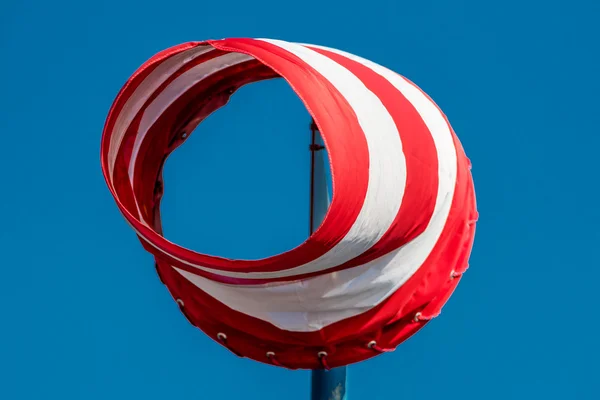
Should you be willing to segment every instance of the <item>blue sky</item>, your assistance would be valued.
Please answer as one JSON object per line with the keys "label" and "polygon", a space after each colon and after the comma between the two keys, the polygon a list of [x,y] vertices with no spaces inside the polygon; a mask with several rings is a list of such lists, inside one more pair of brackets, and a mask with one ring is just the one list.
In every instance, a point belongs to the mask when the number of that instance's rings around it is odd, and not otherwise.
{"label": "blue sky", "polygon": [[[8,0],[0,4],[0,37],[2,89],[0,108],[2,228],[0,232],[0,399],[305,399],[309,396],[309,372],[290,372],[235,357],[189,326],[155,275],[152,262],[118,212],[100,174],[99,151],[101,129],[109,107],[120,86],[139,65],[159,50],[185,41],[239,36],[275,38],[333,46],[372,59],[410,78],[432,96],[448,116],[473,163],[480,219],[469,271],[440,316],[394,352],[351,367],[350,399],[600,399],[597,290],[600,277],[597,149],[600,145],[598,122],[600,2],[591,1],[372,1],[228,2],[149,1],[55,2]],[[242,89],[227,107],[214,114],[167,163],[164,223],[167,237],[196,250],[233,257],[255,258],[286,250],[304,240],[306,233],[307,114],[283,82],[272,81]]]}

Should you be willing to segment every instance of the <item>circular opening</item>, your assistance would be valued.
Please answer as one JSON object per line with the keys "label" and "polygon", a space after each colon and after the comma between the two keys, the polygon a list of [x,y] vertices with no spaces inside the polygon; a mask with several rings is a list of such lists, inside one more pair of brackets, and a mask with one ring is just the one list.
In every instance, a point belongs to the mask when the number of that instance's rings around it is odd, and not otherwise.
{"label": "circular opening", "polygon": [[[231,97],[230,102],[207,118],[190,134],[185,143],[170,156],[164,167],[165,192],[161,205],[162,223],[165,237],[172,242],[197,252],[235,259],[260,259],[287,251],[301,244],[309,236],[311,154],[309,148],[311,142],[310,117],[301,101],[283,79],[273,79],[244,86]],[[327,171],[329,163],[325,162]]]}

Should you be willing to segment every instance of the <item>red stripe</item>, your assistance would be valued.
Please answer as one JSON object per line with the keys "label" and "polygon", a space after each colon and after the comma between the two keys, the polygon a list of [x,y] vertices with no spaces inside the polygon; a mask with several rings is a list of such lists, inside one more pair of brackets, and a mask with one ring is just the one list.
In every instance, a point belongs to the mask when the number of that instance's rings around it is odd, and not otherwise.
{"label": "red stripe", "polygon": [[208,268],[249,272],[260,271],[274,271],[292,268],[307,263],[327,252],[344,237],[357,217],[364,201],[368,182],[368,151],[365,137],[350,106],[337,90],[317,72],[297,57],[272,44],[246,39],[237,39],[214,42],[210,43],[221,50],[234,51],[250,54],[284,76],[302,99],[320,127],[330,154],[334,187],[334,197],[329,211],[321,227],[304,243],[298,247],[285,253],[261,260],[252,261],[232,260],[202,255],[180,247],[173,244],[141,224],[126,211],[122,210],[129,221],[141,234],[168,254]]}
{"label": "red stripe", "polygon": [[438,185],[438,163],[436,147],[430,132],[422,118],[410,101],[395,87],[388,80],[362,64],[346,57],[327,50],[309,47],[313,50],[331,59],[346,68],[364,83],[366,87],[378,97],[393,119],[399,132],[406,161],[406,171],[407,177],[401,206],[391,226],[381,239],[370,249],[358,257],[340,267],[342,269],[364,264],[402,246],[412,240],[424,231],[430,220],[434,210]]}

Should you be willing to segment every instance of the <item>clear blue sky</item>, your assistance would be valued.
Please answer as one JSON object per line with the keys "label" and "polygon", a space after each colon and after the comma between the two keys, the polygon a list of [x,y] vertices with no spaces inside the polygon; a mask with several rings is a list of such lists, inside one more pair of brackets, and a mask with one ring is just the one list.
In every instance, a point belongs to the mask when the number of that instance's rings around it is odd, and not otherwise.
{"label": "clear blue sky", "polygon": [[[85,2],[7,0],[0,4],[0,73],[1,205],[0,254],[0,399],[262,399],[308,400],[309,372],[291,372],[234,357],[188,324],[155,275],[153,264],[117,210],[101,176],[98,152],[102,127],[108,108],[121,85],[142,62],[162,49],[185,41],[239,36],[280,38],[341,48],[381,63],[408,77],[429,93],[447,114],[472,161],[481,217],[469,271],[440,316],[396,351],[351,367],[350,399],[600,399],[598,284],[600,279],[598,185],[600,63],[598,57],[600,6],[598,1],[363,1],[119,1]],[[167,237],[197,250],[233,257],[260,257],[292,248],[306,237],[307,115],[283,82],[268,82],[240,90],[229,105],[210,118],[170,160],[166,170],[165,227]]]}

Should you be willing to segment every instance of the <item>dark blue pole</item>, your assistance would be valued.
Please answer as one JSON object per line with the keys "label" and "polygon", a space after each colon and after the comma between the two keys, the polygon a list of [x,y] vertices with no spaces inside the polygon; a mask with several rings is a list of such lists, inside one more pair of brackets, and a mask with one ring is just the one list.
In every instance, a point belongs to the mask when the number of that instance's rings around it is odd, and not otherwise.
{"label": "dark blue pole", "polygon": [[328,371],[324,370],[313,370],[311,380],[311,400],[347,400],[347,367],[343,367],[335,368]]}
{"label": "dark blue pole", "polygon": [[[328,162],[325,150],[316,126],[314,122],[311,125],[311,131],[312,135],[310,148],[311,152],[310,206],[310,213],[309,230],[311,234],[321,223],[327,211],[330,202],[327,187],[327,179],[325,169],[326,162]],[[347,369],[345,366],[328,370],[313,370],[311,378],[311,400],[348,400],[347,393]]]}

